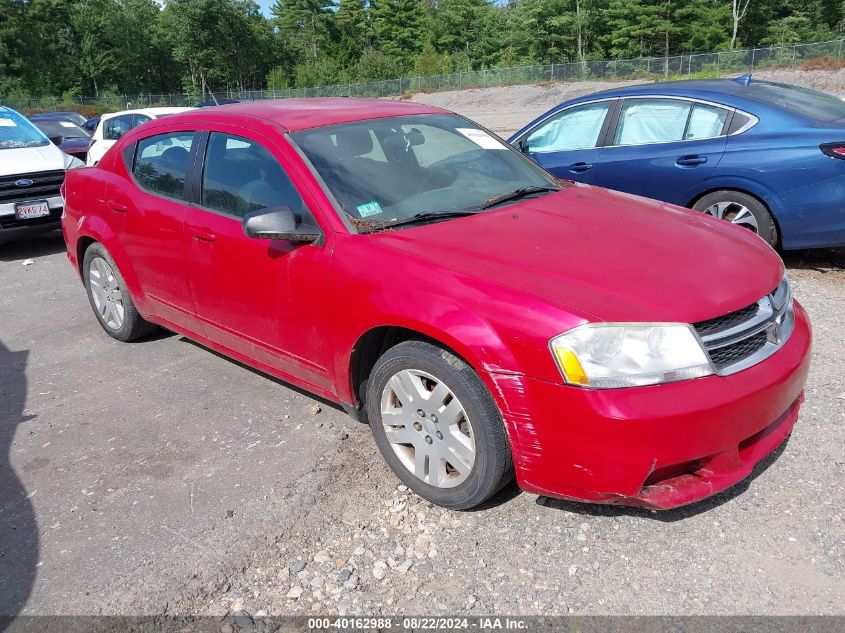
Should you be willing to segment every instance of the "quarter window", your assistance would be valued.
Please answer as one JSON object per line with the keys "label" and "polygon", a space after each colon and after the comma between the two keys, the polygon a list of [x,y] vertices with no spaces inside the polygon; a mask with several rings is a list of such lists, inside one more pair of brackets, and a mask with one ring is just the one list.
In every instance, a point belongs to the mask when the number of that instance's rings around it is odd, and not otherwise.
{"label": "quarter window", "polygon": [[526,137],[527,148],[530,153],[548,153],[593,148],[599,143],[599,136],[611,102],[601,102],[568,109],[554,116],[542,124]]}
{"label": "quarter window", "polygon": [[180,132],[153,136],[139,141],[133,171],[134,176],[141,187],[152,192],[185,201],[185,182],[188,169],[190,154],[195,138],[195,133]]}
{"label": "quarter window", "polygon": [[307,213],[302,199],[284,170],[270,152],[255,141],[223,133],[212,132],[209,137],[202,183],[202,205],[210,209],[241,217],[252,211],[287,205],[292,209],[299,223]]}

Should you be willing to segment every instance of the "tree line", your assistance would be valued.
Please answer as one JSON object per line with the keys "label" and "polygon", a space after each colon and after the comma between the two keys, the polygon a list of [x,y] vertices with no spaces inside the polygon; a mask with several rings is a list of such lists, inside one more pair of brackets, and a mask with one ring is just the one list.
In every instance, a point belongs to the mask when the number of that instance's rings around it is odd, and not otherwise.
{"label": "tree line", "polygon": [[211,91],[296,87],[388,79],[404,75],[431,75],[466,70],[531,64],[630,58],[814,41],[838,37],[845,25],[845,0],[513,0],[494,2],[483,0],[277,0],[266,17],[252,0],[0,0],[0,94],[4,97],[54,95],[62,96],[184,92],[202,94]]}

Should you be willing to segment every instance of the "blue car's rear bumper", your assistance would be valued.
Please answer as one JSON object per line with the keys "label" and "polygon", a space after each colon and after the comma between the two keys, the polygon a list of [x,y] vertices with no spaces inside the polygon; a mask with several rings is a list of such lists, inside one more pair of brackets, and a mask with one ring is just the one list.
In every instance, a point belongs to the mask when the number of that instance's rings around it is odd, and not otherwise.
{"label": "blue car's rear bumper", "polygon": [[794,249],[827,247],[845,245],[845,174],[765,198],[765,202],[770,206],[778,223],[784,249]]}

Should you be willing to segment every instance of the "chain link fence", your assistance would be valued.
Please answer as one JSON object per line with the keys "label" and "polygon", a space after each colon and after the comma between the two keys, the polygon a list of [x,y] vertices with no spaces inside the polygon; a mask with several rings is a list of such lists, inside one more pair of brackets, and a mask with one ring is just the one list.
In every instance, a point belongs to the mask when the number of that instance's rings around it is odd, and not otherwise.
{"label": "chain link fence", "polygon": [[[672,78],[702,74],[715,76],[759,69],[796,67],[808,60],[823,58],[842,58],[844,38],[831,41],[694,54],[621,60],[603,60],[464,71],[442,75],[402,77],[390,80],[348,83],[310,87],[222,92],[214,93],[215,99],[275,99],[313,97],[387,97],[419,92],[430,92],[471,88],[570,81]],[[29,98],[0,98],[0,104],[25,111],[75,109],[86,106],[102,111],[158,106],[192,106],[203,100],[199,94],[166,94],[113,95],[92,97],[79,96],[72,100],[55,97]],[[214,100],[208,94],[204,100]]]}

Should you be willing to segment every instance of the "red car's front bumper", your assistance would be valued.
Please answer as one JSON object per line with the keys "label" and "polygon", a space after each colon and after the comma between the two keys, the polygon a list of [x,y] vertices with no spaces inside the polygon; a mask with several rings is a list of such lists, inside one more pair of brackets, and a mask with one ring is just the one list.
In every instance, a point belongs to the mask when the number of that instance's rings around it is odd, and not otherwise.
{"label": "red car's front bumper", "polygon": [[809,367],[811,331],[805,311],[796,303],[796,327],[785,346],[762,363],[728,377],[715,376],[658,386],[611,390],[588,390],[520,376],[489,374],[512,439],[517,476],[522,489],[539,494],[597,503],[610,503],[664,509],[685,505],[716,493],[748,477],[754,465],[776,448],[789,435],[796,420]]}

